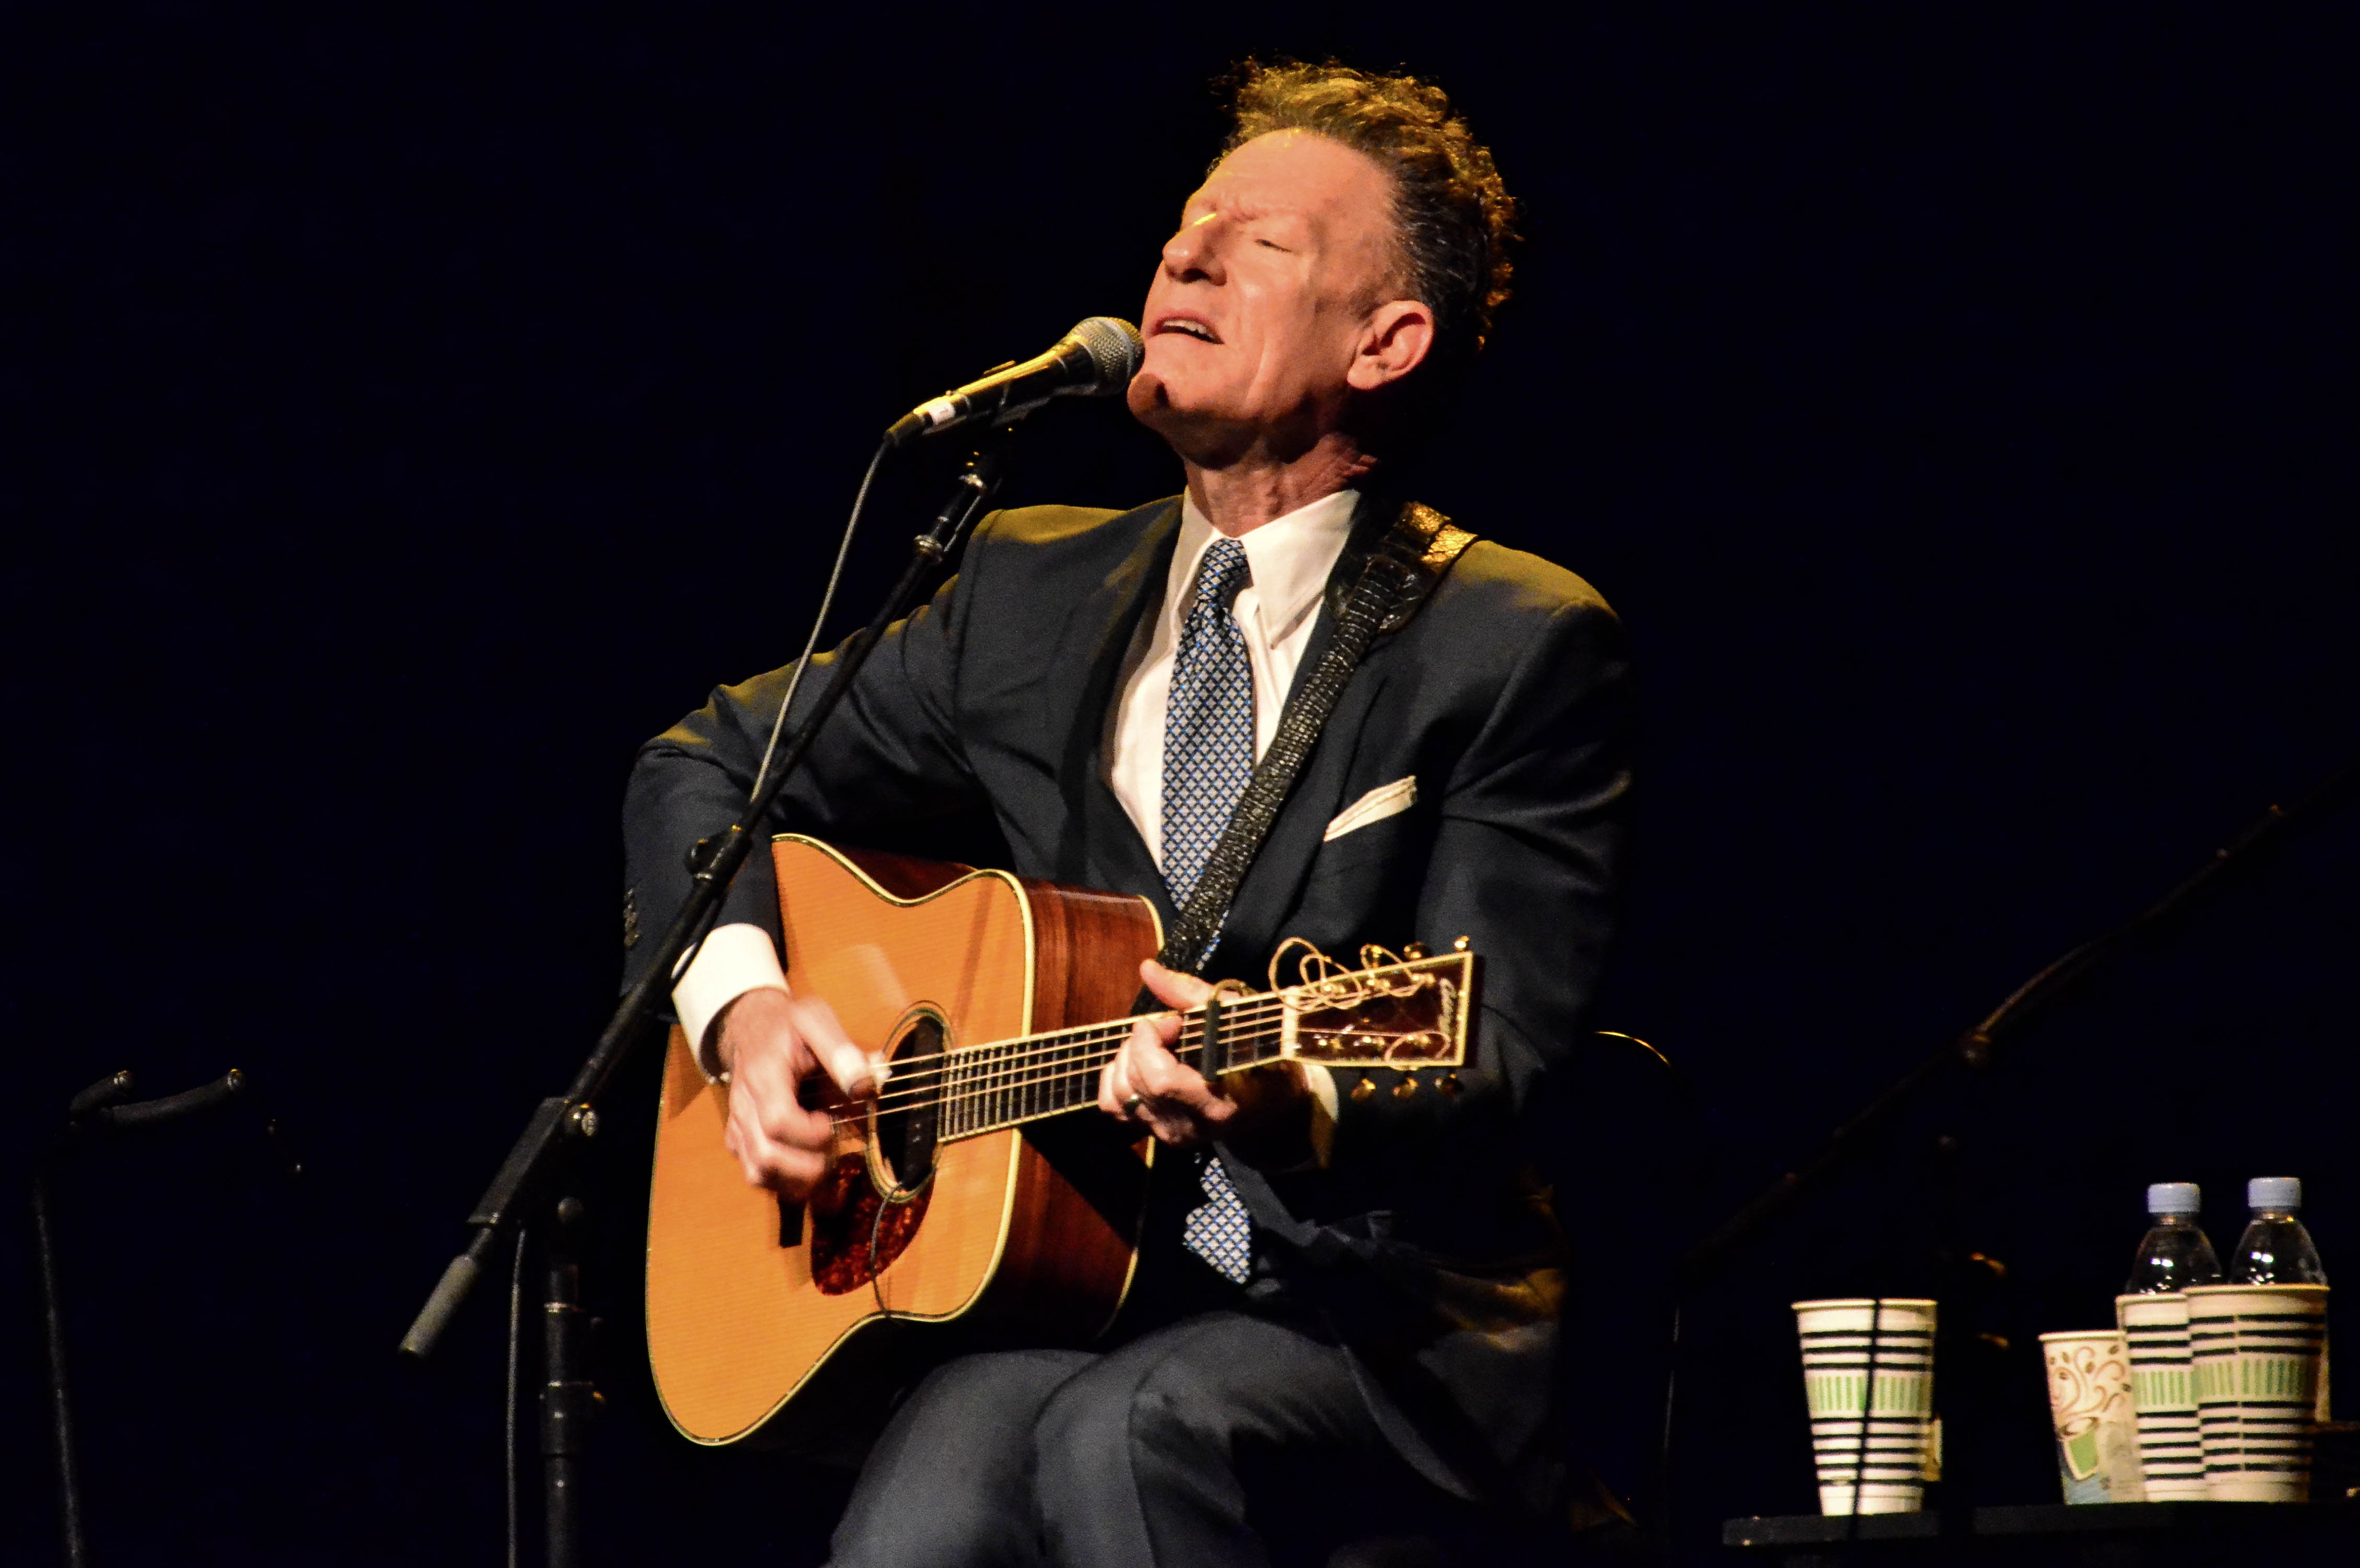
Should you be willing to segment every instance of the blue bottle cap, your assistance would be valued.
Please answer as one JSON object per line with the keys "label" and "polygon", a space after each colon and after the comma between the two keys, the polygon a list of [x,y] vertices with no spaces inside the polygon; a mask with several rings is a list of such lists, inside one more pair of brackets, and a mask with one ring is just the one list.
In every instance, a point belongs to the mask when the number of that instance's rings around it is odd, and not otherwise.
{"label": "blue bottle cap", "polygon": [[2247,1204],[2252,1210],[2292,1213],[2300,1209],[2302,1201],[2300,1179],[2293,1177],[2252,1178],[2247,1184]]}
{"label": "blue bottle cap", "polygon": [[2197,1183],[2176,1181],[2151,1183],[2147,1190],[2147,1205],[2149,1214],[2157,1216],[2173,1215],[2178,1216],[2193,1215],[2201,1212],[2201,1192]]}

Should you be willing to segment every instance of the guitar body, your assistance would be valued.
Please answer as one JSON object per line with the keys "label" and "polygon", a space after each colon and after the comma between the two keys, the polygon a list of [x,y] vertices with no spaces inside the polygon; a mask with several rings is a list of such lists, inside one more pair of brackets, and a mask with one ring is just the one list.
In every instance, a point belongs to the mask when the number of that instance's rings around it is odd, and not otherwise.
{"label": "guitar body", "polygon": [[[646,1312],[650,1366],[664,1409],[683,1435],[707,1445],[757,1439],[822,1457],[857,1454],[890,1408],[889,1392],[934,1361],[973,1345],[1085,1344],[1105,1328],[1122,1301],[1133,1267],[1153,1142],[1097,1116],[1068,1115],[944,1143],[891,1117],[840,1128],[834,1176],[801,1208],[749,1186],[723,1143],[727,1090],[705,1082],[680,1029],[673,1029],[664,1072],[650,1203]],[[798,991],[827,999],[853,1040],[898,1060],[956,1062],[961,1046],[1124,1017],[1138,991],[1138,964],[1161,944],[1156,915],[1147,900],[1072,889],[1006,874],[839,851],[789,834],[774,844],[788,972]],[[906,1180],[895,1161],[903,1150],[931,1168],[930,1178]]]}

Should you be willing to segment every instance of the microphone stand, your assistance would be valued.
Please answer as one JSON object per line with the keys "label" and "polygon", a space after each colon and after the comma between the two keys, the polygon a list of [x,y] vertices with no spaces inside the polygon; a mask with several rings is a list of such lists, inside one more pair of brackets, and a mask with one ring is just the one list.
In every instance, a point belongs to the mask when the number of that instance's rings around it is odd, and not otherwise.
{"label": "microphone stand", "polygon": [[577,1429],[594,1397],[574,1334],[582,1320],[579,1249],[569,1240],[582,1209],[577,1200],[561,1195],[574,1160],[598,1129],[595,1100],[658,1011],[682,959],[705,936],[737,873],[759,842],[757,830],[890,625],[909,613],[930,575],[941,565],[1000,486],[1010,434],[1023,416],[991,426],[978,440],[932,526],[913,539],[909,564],[867,626],[843,647],[828,681],[737,822],[691,850],[692,890],[563,1094],[541,1100],[467,1220],[475,1234],[463,1252],[453,1258],[402,1340],[400,1353],[415,1361],[428,1357],[486,1267],[528,1215],[547,1214],[535,1225],[564,1249],[551,1256],[543,1410],[547,1560],[552,1568],[573,1568],[576,1561]]}
{"label": "microphone stand", "polygon": [[178,1094],[132,1103],[136,1079],[129,1070],[119,1071],[77,1093],[69,1105],[67,1125],[38,1159],[32,1183],[31,1200],[47,1363],[47,1390],[57,1483],[62,1562],[70,1568],[85,1568],[89,1556],[66,1358],[64,1312],[57,1261],[56,1228],[52,1205],[52,1178],[66,1160],[108,1135],[160,1125],[224,1105],[246,1090],[248,1081],[242,1072],[234,1068],[218,1080]]}

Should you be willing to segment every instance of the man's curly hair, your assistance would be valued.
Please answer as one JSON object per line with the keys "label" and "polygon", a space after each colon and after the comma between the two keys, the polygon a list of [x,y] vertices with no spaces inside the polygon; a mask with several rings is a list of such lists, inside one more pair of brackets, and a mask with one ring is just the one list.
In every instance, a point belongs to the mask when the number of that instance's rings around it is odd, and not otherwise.
{"label": "man's curly hair", "polygon": [[1249,60],[1232,72],[1234,125],[1221,156],[1260,136],[1288,128],[1317,134],[1360,151],[1389,171],[1395,190],[1394,212],[1410,295],[1433,310],[1437,326],[1434,359],[1459,370],[1475,357],[1491,331],[1494,311],[1509,297],[1515,210],[1487,147],[1476,141],[1440,88],[1410,75],[1375,75],[1339,63],[1262,62]]}

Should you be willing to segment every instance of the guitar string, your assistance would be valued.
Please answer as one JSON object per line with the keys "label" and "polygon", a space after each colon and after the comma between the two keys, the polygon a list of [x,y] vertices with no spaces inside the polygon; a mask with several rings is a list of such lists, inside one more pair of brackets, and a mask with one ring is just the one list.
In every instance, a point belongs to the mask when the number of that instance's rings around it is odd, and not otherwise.
{"label": "guitar string", "polygon": [[[888,1060],[889,1085],[880,1101],[892,1095],[891,1082],[914,1076],[914,1071],[941,1062],[989,1062],[993,1071],[1001,1071],[1091,1044],[1127,1040],[1134,1025],[1142,1020],[1175,1016],[1169,1013],[1145,1015],[1000,1042]],[[1220,1035],[1224,1040],[1258,1040],[1272,1039],[1273,1022],[1283,1036],[1284,1017],[1294,1008],[1278,996],[1269,996],[1224,1006]],[[1204,1011],[1200,1008],[1178,1015],[1181,1020],[1180,1044],[1185,1046],[1202,1040]]]}
{"label": "guitar string", "polygon": [[[1140,1019],[1175,1016],[1172,1009],[1031,1035],[976,1046],[889,1059],[896,1073],[915,1066],[953,1057],[971,1057],[975,1054],[1010,1046],[1023,1045],[1041,1050],[1057,1049],[1066,1044],[1087,1041],[1091,1037],[1114,1038],[1111,1034],[1101,1035],[1100,1031],[1116,1031],[1125,1035]],[[1266,1021],[1275,1012],[1282,1015],[1288,1006],[1277,994],[1266,994],[1224,1004],[1222,1012],[1224,1022],[1235,1017],[1244,1022]],[[1205,1011],[1201,1007],[1178,1013],[1184,1023],[1201,1022]]]}
{"label": "guitar string", "polygon": [[[1153,1013],[1045,1036],[1020,1037],[1015,1040],[906,1058],[890,1058],[888,1083],[923,1071],[941,1071],[934,1064],[989,1062],[998,1068],[1065,1052],[1077,1047],[1127,1040],[1137,1022],[1173,1015]],[[1284,1008],[1261,1008],[1245,1017],[1224,1007],[1221,1034],[1227,1039],[1233,1030],[1264,1031],[1284,1018]],[[1202,1014],[1181,1015],[1182,1040],[1202,1038]]]}
{"label": "guitar string", "polygon": [[[1071,1081],[1099,1069],[1119,1056],[1122,1048],[1119,1043],[1113,1050],[1054,1061],[1034,1061],[1011,1070],[959,1077],[949,1084],[915,1085],[890,1104],[880,1100],[880,1109],[900,1109],[928,1103],[955,1104],[1020,1090],[1044,1083]],[[1252,1045],[1284,1038],[1281,1030],[1224,1035],[1225,1043]],[[1179,1057],[1202,1053],[1203,1041],[1184,1040],[1175,1043],[1174,1053]],[[1274,1057],[1234,1063],[1235,1067],[1260,1065]]]}
{"label": "guitar string", "polygon": [[[1115,1048],[1091,1059],[1098,1064],[1112,1060],[1129,1038],[1131,1020],[1124,1020],[1120,1030],[1072,1038],[993,1057],[989,1046],[946,1053],[954,1068],[972,1061],[983,1071],[956,1076],[959,1090],[984,1093],[1028,1080],[1023,1075],[1037,1068],[1070,1065],[1080,1061],[1071,1053],[1093,1045],[1111,1045]],[[923,1098],[940,1087],[939,1071],[928,1075],[934,1082],[907,1083],[917,1074],[903,1070],[903,1063],[897,1059],[888,1063],[895,1070],[875,1102],[882,1109]],[[1284,1039],[1284,1025],[1273,1028],[1262,1019],[1250,1022],[1233,1030],[1225,1025],[1220,1039],[1231,1044],[1251,1044]],[[1202,1049],[1202,1029],[1192,1033],[1185,1026],[1175,1052]],[[937,1060],[933,1055],[920,1061]]]}
{"label": "guitar string", "polygon": [[[1113,1059],[1128,1037],[1133,1018],[1041,1037],[1027,1051],[1009,1052],[986,1062],[993,1048],[987,1046],[911,1058],[908,1062],[934,1062],[947,1057],[983,1065],[982,1073],[957,1075],[955,1093],[945,1094],[940,1081],[914,1083],[898,1090],[890,1086],[873,1101],[880,1112],[929,1103],[953,1104],[1074,1076]],[[1225,1026],[1231,1017],[1247,1012],[1247,1005],[1224,1009],[1223,1040],[1233,1045],[1252,1045],[1284,1037],[1283,1020],[1274,1030],[1268,1022],[1273,1010],[1284,1019],[1284,1006],[1258,1006],[1233,1029]],[[1201,1012],[1184,1015],[1182,1034],[1174,1048],[1180,1052],[1202,1050]],[[1116,1049],[1084,1061],[1072,1053],[1094,1044],[1112,1044]],[[867,1118],[866,1104],[855,1114],[829,1111],[838,1125]],[[1042,1067],[1052,1069],[1046,1075],[1026,1075]],[[905,1071],[894,1074],[905,1082],[912,1075]],[[902,1059],[895,1059],[890,1065],[905,1069]],[[1192,1021],[1198,1025],[1192,1040],[1188,1025]]]}
{"label": "guitar string", "polygon": [[[942,1108],[1017,1093],[1046,1083],[1077,1083],[1120,1054],[1119,1045],[1116,1050],[1064,1062],[1038,1062],[1031,1064],[1047,1071],[995,1074],[958,1080],[952,1092],[942,1092],[942,1084],[921,1085],[880,1098],[876,1107],[880,1114],[933,1105]],[[832,1122],[838,1127],[865,1124],[869,1110],[866,1104],[855,1109],[828,1108]],[[1225,1043],[1255,1044],[1283,1037],[1283,1031],[1260,1030],[1229,1035],[1224,1030]],[[1175,1042],[1175,1055],[1202,1051],[1202,1039]],[[1240,1067],[1264,1064],[1277,1057],[1236,1064]]]}
{"label": "guitar string", "polygon": [[[824,1107],[836,1128],[867,1122],[872,1109],[881,1115],[923,1106],[951,1107],[998,1096],[1007,1097],[1050,1083],[1076,1084],[1115,1058],[1140,1018],[1174,1016],[1165,1013],[1144,1015],[1011,1040],[1005,1046],[1024,1045],[1023,1051],[997,1051],[989,1045],[890,1059],[889,1086],[870,1102],[855,1107]],[[1284,1036],[1284,1018],[1290,1007],[1283,993],[1270,992],[1238,998],[1224,1005],[1222,1040],[1230,1046],[1257,1045]],[[1174,1044],[1175,1055],[1202,1051],[1203,1007],[1180,1013],[1181,1033]],[[909,1083],[915,1070],[931,1063],[954,1062],[974,1062],[984,1067],[981,1073],[956,1074],[947,1091],[935,1067],[931,1082]],[[1073,1054],[1095,1045],[1115,1048],[1084,1057]],[[897,1077],[906,1084],[898,1090],[890,1086]],[[1269,1027],[1274,1014],[1279,1027]]]}
{"label": "guitar string", "polygon": [[[1045,1083],[1080,1082],[1120,1054],[1120,1044],[1115,1049],[1057,1062],[1033,1062],[1016,1071],[958,1078],[953,1084],[931,1083],[912,1086],[897,1094],[890,1092],[875,1104],[880,1115],[928,1105],[951,1106],[1013,1094]],[[828,1113],[838,1127],[866,1121],[870,1107],[865,1103],[857,1107],[830,1107]],[[1228,1038],[1235,1044],[1252,1045],[1284,1038],[1281,1032],[1264,1030]],[[1175,1056],[1201,1053],[1202,1040],[1176,1042]],[[1262,1062],[1238,1062],[1242,1067]]]}
{"label": "guitar string", "polygon": [[[1057,1068],[1029,1077],[1011,1078],[979,1089],[965,1088],[930,1102],[923,1098],[923,1091],[912,1092],[898,1109],[932,1103],[938,1107],[953,1107],[998,1096],[1004,1098],[1044,1084],[1062,1083],[1082,1087],[1089,1073],[1102,1067],[1116,1053],[1109,1053],[1087,1062],[1076,1061],[1070,1068]],[[977,1125],[962,1127],[940,1138],[944,1142],[1002,1129],[1039,1116],[1080,1108],[1093,1100],[1077,1098],[1066,1104],[1021,1109],[1010,1105]],[[868,1116],[867,1105],[853,1111],[828,1109],[832,1129],[864,1126]],[[1201,1042],[1181,1044],[1176,1053],[1185,1054],[1201,1049]],[[1277,1057],[1237,1064],[1240,1067],[1265,1064]],[[1448,1065],[1452,1063],[1428,1061],[1425,1065]]]}
{"label": "guitar string", "polygon": [[[897,1073],[930,1062],[989,1051],[998,1046],[1029,1044],[1040,1050],[1060,1050],[1066,1044],[1086,1041],[1106,1029],[1125,1032],[1142,1018],[1181,1017],[1185,1029],[1188,1020],[1202,1020],[1207,1010],[1203,1006],[1188,1009],[1174,1009],[1020,1037],[985,1045],[890,1059]],[[1223,1019],[1236,1018],[1242,1024],[1267,1020],[1275,1012],[1281,1016],[1294,1005],[1287,1002],[1288,994],[1300,995],[1306,987],[1293,985],[1281,990],[1238,996],[1223,1003]],[[1360,982],[1386,970],[1381,968],[1338,976],[1339,983]]]}
{"label": "guitar string", "polygon": [[[1043,1084],[1064,1083],[1077,1083],[1099,1071],[1120,1053],[1120,1048],[1063,1062],[1046,1062],[1032,1064],[1033,1070],[960,1079],[951,1085],[931,1084],[916,1086],[878,1101],[875,1107],[880,1115],[931,1106],[945,1107],[974,1103],[998,1095],[1012,1095]],[[857,1107],[829,1107],[828,1114],[838,1126],[866,1122],[870,1105],[865,1102]],[[1201,1051],[1201,1042],[1182,1042],[1175,1054],[1186,1056]],[[1236,1063],[1238,1067],[1261,1065],[1279,1058],[1273,1057]],[[1266,1034],[1239,1043],[1257,1043],[1280,1037]]]}
{"label": "guitar string", "polygon": [[[939,1107],[951,1107],[996,1096],[1006,1097],[1043,1084],[1065,1083],[1080,1087],[1088,1074],[1114,1058],[1112,1052],[1065,1070],[1054,1069],[1031,1077],[1011,1079],[982,1089],[946,1094],[933,1103]],[[942,1141],[952,1141],[1018,1125],[1041,1116],[1058,1114],[1094,1103],[1092,1099],[1076,1098],[1070,1103],[1022,1109],[1011,1105],[977,1125],[963,1127],[940,1137]],[[829,1109],[832,1128],[864,1126],[869,1109],[865,1106],[852,1112]],[[1201,1043],[1183,1043],[1175,1054],[1183,1054],[1200,1049]],[[1273,1057],[1236,1064],[1240,1067],[1261,1065],[1281,1059]],[[914,1094],[911,1098],[918,1106],[929,1103]],[[1451,1065],[1450,1062],[1428,1062],[1425,1065]]]}
{"label": "guitar string", "polygon": [[[878,1113],[925,1105],[956,1105],[998,1094],[1011,1094],[1047,1082],[1069,1082],[1115,1059],[1139,1018],[1171,1018],[1171,1013],[1142,1013],[1138,1016],[1004,1041],[1009,1046],[1027,1043],[1027,1049],[993,1054],[993,1046],[971,1046],[962,1051],[928,1051],[921,1056],[890,1059],[888,1088],[872,1100]],[[1222,1005],[1222,1038],[1230,1044],[1258,1044],[1274,1037],[1282,1040],[1288,1004],[1280,992],[1264,992]],[[959,1075],[954,1094],[945,1094],[939,1078],[892,1090],[892,1078],[909,1079],[917,1066],[950,1060],[984,1062],[984,1073]],[[1176,1051],[1199,1050],[1204,1038],[1204,1007],[1180,1014],[1180,1039],[1172,1043]],[[828,1116],[837,1127],[869,1120],[869,1105],[852,1112],[828,1107]],[[1115,1050],[1084,1062],[1071,1054],[1094,1044],[1114,1044]],[[1189,1021],[1196,1025],[1196,1041],[1189,1041]],[[1050,1067],[1049,1074],[1031,1074],[1035,1067]],[[1279,1029],[1269,1028],[1272,1016],[1279,1017]],[[1238,1062],[1243,1068],[1262,1062]]]}
{"label": "guitar string", "polygon": [[[887,1085],[874,1099],[881,1105],[894,1105],[909,1094],[923,1094],[946,1073],[958,1073],[962,1084],[987,1085],[1033,1068],[1070,1058],[1075,1051],[1107,1045],[1119,1051],[1136,1020],[1127,1019],[1029,1045],[1024,1050],[996,1052],[992,1045],[888,1062]],[[1221,1038],[1240,1042],[1283,1039],[1284,1024],[1263,1014],[1229,1026],[1226,1014]],[[1193,1018],[1185,1020],[1177,1046],[1191,1050],[1201,1042],[1202,1031]]]}

